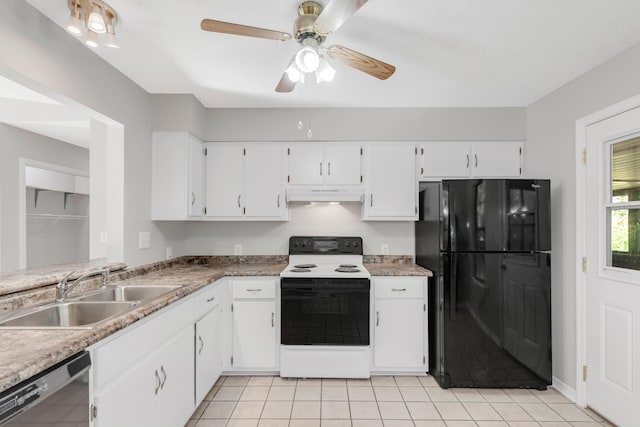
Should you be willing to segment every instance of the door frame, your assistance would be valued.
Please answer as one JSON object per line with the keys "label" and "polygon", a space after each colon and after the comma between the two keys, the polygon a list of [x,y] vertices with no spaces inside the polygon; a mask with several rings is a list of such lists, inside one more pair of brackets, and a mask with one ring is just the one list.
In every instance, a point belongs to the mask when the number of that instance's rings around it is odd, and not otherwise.
{"label": "door frame", "polygon": [[[576,140],[575,144],[576,186],[576,258],[575,262],[576,274],[576,404],[587,407],[587,386],[583,378],[583,366],[586,366],[587,355],[586,318],[586,296],[587,276],[583,269],[583,258],[587,255],[586,222],[586,204],[587,200],[586,185],[586,163],[583,163],[583,152],[586,152],[587,142],[587,130],[589,126],[612,117],[640,107],[640,95],[637,95],[576,120],[575,128]],[[586,268],[597,268],[597,260],[590,260],[590,265]],[[587,152],[587,162],[590,156]]]}

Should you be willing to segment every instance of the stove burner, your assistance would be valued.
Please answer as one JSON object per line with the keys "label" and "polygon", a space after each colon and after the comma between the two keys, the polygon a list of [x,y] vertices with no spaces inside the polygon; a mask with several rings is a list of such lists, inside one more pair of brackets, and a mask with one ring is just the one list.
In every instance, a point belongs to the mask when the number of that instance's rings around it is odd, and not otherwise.
{"label": "stove burner", "polygon": [[318,266],[315,264],[297,264],[299,265],[294,265],[294,268],[297,269],[306,269],[315,268]]}
{"label": "stove burner", "polygon": [[351,264],[341,264],[340,263],[339,268],[356,269],[357,267],[357,265]]}
{"label": "stove burner", "polygon": [[298,273],[304,273],[311,272],[311,270],[307,268],[293,268],[289,271],[291,272]]}
{"label": "stove burner", "polygon": [[335,269],[336,272],[347,273],[356,273],[360,272],[360,269],[356,268],[354,268],[342,267],[342,266]]}

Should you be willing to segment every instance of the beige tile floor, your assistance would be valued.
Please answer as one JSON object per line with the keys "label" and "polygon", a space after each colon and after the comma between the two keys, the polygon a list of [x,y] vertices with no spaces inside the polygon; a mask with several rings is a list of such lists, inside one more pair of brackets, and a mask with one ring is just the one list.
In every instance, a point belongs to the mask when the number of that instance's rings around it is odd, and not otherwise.
{"label": "beige tile floor", "polygon": [[376,376],[368,380],[299,380],[268,376],[231,376],[220,378],[185,427],[403,427],[407,426],[424,427],[600,427],[609,425],[592,412],[577,406],[553,389],[544,391],[512,389],[441,389],[430,376]]}

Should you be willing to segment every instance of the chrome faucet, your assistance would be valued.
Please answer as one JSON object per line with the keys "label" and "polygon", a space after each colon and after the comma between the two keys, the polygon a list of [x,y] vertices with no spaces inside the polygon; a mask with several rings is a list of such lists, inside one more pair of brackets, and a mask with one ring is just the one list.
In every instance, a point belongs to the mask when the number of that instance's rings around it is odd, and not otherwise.
{"label": "chrome faucet", "polygon": [[56,286],[56,302],[63,302],[67,299],[67,294],[74,288],[83,280],[100,274],[103,276],[101,288],[105,288],[107,286],[109,278],[109,269],[102,269],[96,271],[90,272],[80,276],[76,279],[70,284],[68,282],[69,277],[76,271],[71,272],[60,281]]}

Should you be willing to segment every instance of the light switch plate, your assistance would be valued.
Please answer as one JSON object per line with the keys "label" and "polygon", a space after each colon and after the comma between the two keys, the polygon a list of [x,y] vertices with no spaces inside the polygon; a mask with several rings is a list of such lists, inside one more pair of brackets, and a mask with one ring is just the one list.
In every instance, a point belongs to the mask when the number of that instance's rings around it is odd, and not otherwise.
{"label": "light switch plate", "polygon": [[150,232],[140,232],[139,235],[139,249],[146,249],[150,248]]}

